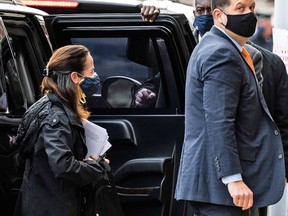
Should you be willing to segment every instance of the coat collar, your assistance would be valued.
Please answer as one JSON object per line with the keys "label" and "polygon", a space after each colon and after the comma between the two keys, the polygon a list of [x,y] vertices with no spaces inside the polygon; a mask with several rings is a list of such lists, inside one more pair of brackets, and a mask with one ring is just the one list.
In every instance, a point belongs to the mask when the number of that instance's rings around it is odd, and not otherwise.
{"label": "coat collar", "polygon": [[65,101],[55,93],[53,92],[51,92],[47,95],[50,101],[57,106],[63,109],[67,115],[71,124],[77,125],[81,127],[83,127],[82,124],[78,118],[75,113]]}

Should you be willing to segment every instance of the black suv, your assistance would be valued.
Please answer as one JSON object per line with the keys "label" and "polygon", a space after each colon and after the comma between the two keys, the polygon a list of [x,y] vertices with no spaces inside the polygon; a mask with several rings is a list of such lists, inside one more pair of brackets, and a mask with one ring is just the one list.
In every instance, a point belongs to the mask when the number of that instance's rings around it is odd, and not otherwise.
{"label": "black suv", "polygon": [[[117,7],[106,4],[105,8],[111,9],[94,13],[48,15],[42,11],[24,6],[12,0],[0,0],[0,136],[0,209],[1,215],[12,215],[16,198],[21,183],[22,173],[17,170],[17,147],[15,143],[15,136],[24,111],[40,97],[39,91],[42,78],[42,72],[53,50],[67,44],[83,44],[89,48],[94,59],[95,69],[101,80],[101,89],[89,99],[89,108],[92,114],[89,120],[107,129],[112,146],[107,153],[106,157],[110,159],[125,216],[156,216],[183,215],[183,203],[174,201],[173,197],[184,132],[184,93],[186,68],[195,43],[188,21],[183,14],[169,14],[162,11],[156,22],[151,23],[142,21],[139,12],[140,5]],[[146,81],[156,76],[160,77],[157,101],[153,107],[145,108],[136,108],[133,104],[134,93]]]}

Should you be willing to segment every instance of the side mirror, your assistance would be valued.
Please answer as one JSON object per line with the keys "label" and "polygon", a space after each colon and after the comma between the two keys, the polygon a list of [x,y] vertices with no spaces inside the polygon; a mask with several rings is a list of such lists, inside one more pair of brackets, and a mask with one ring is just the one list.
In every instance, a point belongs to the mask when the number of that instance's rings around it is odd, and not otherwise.
{"label": "side mirror", "polygon": [[141,84],[140,82],[134,79],[128,77],[120,76],[112,76],[107,78],[103,81],[101,95],[108,107],[115,108],[130,108],[133,103],[134,97],[134,95],[139,88]]}

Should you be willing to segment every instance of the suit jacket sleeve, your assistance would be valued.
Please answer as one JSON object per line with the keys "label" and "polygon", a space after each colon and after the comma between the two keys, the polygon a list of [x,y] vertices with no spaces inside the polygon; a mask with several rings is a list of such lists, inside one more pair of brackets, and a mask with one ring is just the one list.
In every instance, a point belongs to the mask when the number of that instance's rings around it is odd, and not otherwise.
{"label": "suit jacket sleeve", "polygon": [[240,97],[240,93],[243,70],[243,66],[239,61],[239,53],[234,49],[232,50],[226,49],[219,49],[211,54],[205,59],[203,61],[201,68],[204,88],[203,93],[203,102],[205,114],[205,118],[208,136],[208,142],[211,143],[211,147],[213,158],[218,163],[221,168],[217,174],[219,179],[223,177],[242,172],[241,166],[239,158],[238,147],[236,137],[236,125],[235,120]]}

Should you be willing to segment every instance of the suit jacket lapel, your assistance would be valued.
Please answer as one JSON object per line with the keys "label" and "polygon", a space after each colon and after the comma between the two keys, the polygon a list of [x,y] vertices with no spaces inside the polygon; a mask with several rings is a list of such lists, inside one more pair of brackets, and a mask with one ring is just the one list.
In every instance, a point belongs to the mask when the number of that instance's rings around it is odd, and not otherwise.
{"label": "suit jacket lapel", "polygon": [[253,76],[256,83],[258,96],[262,107],[266,113],[270,118],[274,123],[274,121],[270,113],[263,95],[262,92],[262,91],[258,83],[257,78],[255,75],[255,74],[246,60],[239,50],[237,46],[233,43],[230,38],[217,28],[214,26],[210,29],[211,33],[218,35],[218,36],[226,39],[237,51],[246,64],[248,65],[251,72]]}

